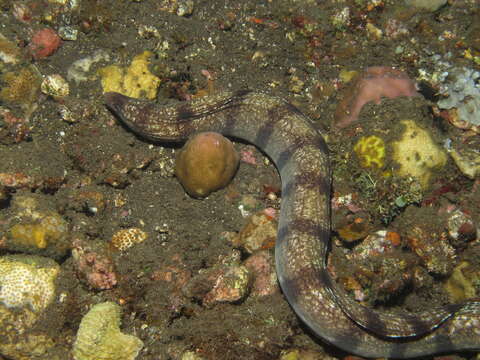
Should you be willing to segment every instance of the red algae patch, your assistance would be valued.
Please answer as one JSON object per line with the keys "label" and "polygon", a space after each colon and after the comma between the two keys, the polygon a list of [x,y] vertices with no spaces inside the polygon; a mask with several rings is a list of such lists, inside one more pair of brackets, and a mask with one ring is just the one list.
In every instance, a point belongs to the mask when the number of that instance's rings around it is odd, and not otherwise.
{"label": "red algae patch", "polygon": [[372,101],[377,105],[381,103],[382,97],[393,98],[405,96],[408,97],[419,95],[416,88],[415,82],[410,79],[407,74],[400,70],[390,67],[377,66],[367,68],[362,74],[357,77],[347,89],[342,101],[338,105],[335,114],[335,119],[334,126],[337,128],[345,128],[357,120],[361,110],[364,105]]}
{"label": "red algae patch", "polygon": [[49,28],[44,28],[34,33],[31,40],[29,47],[31,52],[34,59],[39,59],[47,57],[53,54],[57,50],[61,43],[61,39],[55,31]]}

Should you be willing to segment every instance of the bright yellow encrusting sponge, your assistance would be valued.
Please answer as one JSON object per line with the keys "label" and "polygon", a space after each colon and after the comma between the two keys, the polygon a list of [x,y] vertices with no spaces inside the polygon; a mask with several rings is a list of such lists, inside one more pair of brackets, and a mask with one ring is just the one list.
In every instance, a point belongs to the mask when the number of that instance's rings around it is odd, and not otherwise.
{"label": "bright yellow encrusting sponge", "polygon": [[374,135],[369,136],[365,136],[360,139],[353,148],[359,160],[362,167],[367,168],[375,167],[379,169],[383,168],[385,161],[385,143],[382,138]]}
{"label": "bright yellow encrusting sponge", "polygon": [[445,152],[440,146],[436,144],[429,131],[417,125],[415,121],[411,120],[401,120],[404,129],[400,139],[392,143],[393,154],[392,159],[398,163],[400,167],[396,172],[398,175],[406,177],[410,176],[416,178],[422,185],[424,189],[428,188],[434,170],[440,169],[446,165],[448,157]]}
{"label": "bright yellow encrusting sponge", "polygon": [[160,79],[149,71],[148,66],[153,53],[149,51],[146,51],[134,57],[129,67],[125,68],[117,65],[110,65],[98,70],[98,73],[101,77],[101,83],[104,92],[117,92],[130,97],[139,98],[154,99],[157,94],[157,90],[160,84]]}

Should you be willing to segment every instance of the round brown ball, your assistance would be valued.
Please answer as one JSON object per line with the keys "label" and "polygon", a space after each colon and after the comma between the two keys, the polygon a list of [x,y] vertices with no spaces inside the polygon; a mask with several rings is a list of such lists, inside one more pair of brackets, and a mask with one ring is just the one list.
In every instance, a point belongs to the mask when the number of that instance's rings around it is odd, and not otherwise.
{"label": "round brown ball", "polygon": [[238,167],[239,161],[239,155],[235,150],[231,141],[218,133],[212,132],[204,132],[197,134],[189,140],[179,152],[176,159],[175,169],[175,173],[177,177],[187,193],[194,197],[206,197],[212,192],[225,187],[230,181],[234,175]]}

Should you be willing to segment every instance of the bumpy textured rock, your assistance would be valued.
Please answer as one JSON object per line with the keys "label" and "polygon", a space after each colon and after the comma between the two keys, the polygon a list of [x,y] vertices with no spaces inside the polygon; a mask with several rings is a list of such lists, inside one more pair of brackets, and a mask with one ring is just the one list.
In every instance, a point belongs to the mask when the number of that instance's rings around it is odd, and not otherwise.
{"label": "bumpy textured rock", "polygon": [[271,253],[267,250],[261,250],[252,255],[244,262],[245,267],[251,271],[253,279],[251,293],[252,296],[267,296],[279,292],[279,288],[278,281],[275,269],[274,259]]}
{"label": "bumpy textured rock", "polygon": [[33,57],[36,59],[39,59],[47,57],[53,54],[57,50],[61,43],[61,39],[55,31],[49,28],[41,29],[33,34],[29,47]]}
{"label": "bumpy textured rock", "polygon": [[135,336],[123,334],[120,330],[120,318],[121,310],[120,306],[112,302],[106,302],[95,305],[82,319],[73,349],[73,353],[75,360],[132,360],[136,358],[143,346],[143,342]]}
{"label": "bumpy textured rock", "polygon": [[204,197],[215,191],[224,187],[228,184],[236,172],[239,162],[239,155],[235,150],[231,142],[220,134],[211,132],[207,132],[198,134],[189,140],[177,156],[175,173],[184,188],[191,196],[198,197]]}
{"label": "bumpy textured rock", "polygon": [[60,269],[59,265],[54,261],[48,258],[30,255],[10,255],[0,257],[0,354],[7,356],[12,359],[21,360],[44,359],[44,354],[56,343],[46,334],[31,330],[33,326],[53,301],[55,296],[55,281]]}
{"label": "bumpy textured rock", "polygon": [[9,308],[21,308],[29,305],[34,312],[40,312],[48,306],[54,298],[55,290],[54,282],[59,272],[59,266],[52,260],[42,257],[22,255],[13,255],[0,257],[0,302]]}
{"label": "bumpy textured rock", "polygon": [[95,289],[99,290],[112,289],[117,283],[117,276],[111,254],[106,243],[102,241],[90,241],[88,242],[80,238],[75,238],[72,243],[72,253],[73,263],[77,271],[79,278],[89,286]]}
{"label": "bumpy textured rock", "polygon": [[233,303],[243,300],[248,294],[251,281],[251,274],[247,267],[243,266],[228,266],[230,267],[225,267],[223,272],[221,272],[217,279],[213,288],[204,298],[204,304],[208,306],[216,303],[227,302]]}

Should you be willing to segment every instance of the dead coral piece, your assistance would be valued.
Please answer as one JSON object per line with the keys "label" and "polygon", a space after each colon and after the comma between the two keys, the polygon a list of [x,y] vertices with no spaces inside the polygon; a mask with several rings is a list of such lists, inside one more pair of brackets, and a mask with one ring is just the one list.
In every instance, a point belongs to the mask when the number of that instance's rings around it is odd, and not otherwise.
{"label": "dead coral piece", "polygon": [[446,282],[444,286],[445,289],[449,295],[450,300],[453,302],[461,302],[473,298],[477,296],[475,288],[475,284],[480,280],[480,274],[479,270],[475,271],[475,267],[465,261],[463,261],[455,267],[451,275]]}
{"label": "dead coral piece", "polygon": [[222,265],[207,269],[201,272],[188,281],[182,290],[185,296],[196,299],[201,301],[203,305],[209,307],[221,302],[236,303],[242,301],[249,293],[252,275],[250,271],[246,266],[240,265]]}
{"label": "dead coral piece", "polygon": [[36,313],[40,313],[53,301],[55,293],[55,287],[54,282],[60,270],[59,265],[52,260],[47,258],[29,255],[12,255],[0,257],[0,302],[8,308],[21,308],[27,306]]}
{"label": "dead coral piece", "polygon": [[404,96],[418,96],[415,84],[403,71],[389,67],[377,66],[368,68],[359,76],[358,76],[348,88],[342,100],[338,105],[335,114],[335,121],[334,126],[338,128],[345,128],[357,120],[361,110],[364,105],[372,101],[377,105],[381,103],[382,97],[393,98]]}
{"label": "dead coral piece", "polygon": [[19,47],[15,44],[9,40],[3,35],[0,32],[0,60],[8,64],[17,64],[20,60],[22,55]]}
{"label": "dead coral piece", "polygon": [[58,190],[66,178],[62,177],[49,177],[39,178],[31,176],[21,172],[16,173],[0,173],[0,186],[5,188],[9,190],[16,190],[25,189],[34,190],[39,188],[48,192],[52,192]]}
{"label": "dead coral piece", "polygon": [[128,249],[134,245],[143,242],[148,236],[148,234],[138,228],[131,228],[127,229],[123,229],[116,232],[112,237],[111,242],[114,247],[120,251],[124,251]]}
{"label": "dead coral piece", "polygon": [[45,358],[44,354],[56,344],[53,340],[39,329],[34,329],[34,325],[40,317],[47,315],[48,309],[55,298],[56,290],[55,282],[60,271],[59,265],[51,259],[32,255],[9,255],[0,257],[0,353],[10,359],[36,359]]}
{"label": "dead coral piece", "polygon": [[450,154],[455,163],[461,172],[470,179],[474,179],[480,177],[480,156],[476,148],[470,148],[460,149],[456,150],[457,149],[451,149]]}
{"label": "dead coral piece", "polygon": [[175,173],[187,193],[194,197],[206,197],[212,192],[220,189],[226,186],[230,181],[234,175],[238,167],[239,161],[239,155],[235,150],[231,142],[220,134],[212,132],[207,132],[203,133],[199,133],[188,141],[177,156]]}
{"label": "dead coral piece", "polygon": [[393,152],[392,159],[401,166],[395,173],[403,177],[412,177],[418,180],[425,190],[429,187],[436,170],[438,170],[445,166],[447,162],[447,156],[444,150],[436,143],[431,131],[428,129],[420,127],[415,121],[406,119],[399,122],[403,128],[400,133],[400,139],[392,143]]}
{"label": "dead coral piece", "polygon": [[10,229],[10,233],[12,242],[29,247],[36,247],[40,249],[46,248],[50,242],[58,240],[65,235],[67,228],[65,221],[57,214],[52,214],[42,218],[38,223],[16,224]]}
{"label": "dead coral piece", "polygon": [[143,346],[143,342],[135,336],[123,334],[120,330],[120,320],[121,310],[120,306],[112,302],[105,302],[93,306],[87,314],[82,318],[75,342],[73,348],[73,355],[75,360],[134,360],[137,356]]}
{"label": "dead coral piece", "polygon": [[457,248],[466,246],[468,242],[475,240],[478,232],[476,224],[469,213],[465,212],[460,209],[454,209],[449,215],[446,221],[446,229],[448,232],[449,238],[453,246]]}

